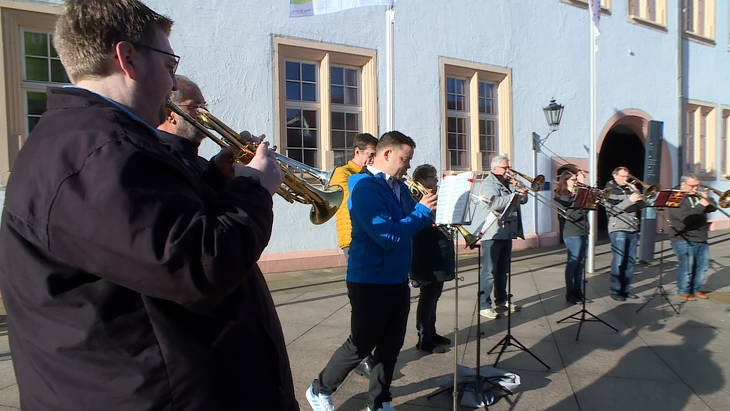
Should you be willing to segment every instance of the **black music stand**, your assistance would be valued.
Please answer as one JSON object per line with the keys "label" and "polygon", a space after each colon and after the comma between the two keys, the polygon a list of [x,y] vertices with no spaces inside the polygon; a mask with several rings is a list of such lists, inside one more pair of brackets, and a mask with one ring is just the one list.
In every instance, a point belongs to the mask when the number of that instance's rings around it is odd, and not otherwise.
{"label": "black music stand", "polygon": [[[586,266],[584,261],[583,268],[582,295],[581,310],[562,319],[557,321],[557,324],[571,319],[579,321],[579,326],[577,331],[575,340],[578,341],[580,333],[582,328],[583,322],[589,321],[593,321],[602,323],[616,332],[619,330],[598,317],[586,309],[586,305],[587,295],[586,296],[587,285]],[[585,209],[591,211],[595,211],[598,198],[589,190],[583,190],[579,189],[577,192],[572,204],[571,208]],[[592,317],[587,319],[586,315]]]}
{"label": "black music stand", "polygon": [[[507,394],[512,395],[511,391],[493,381],[491,377],[481,376],[481,370],[480,357],[481,321],[480,315],[477,312],[476,343],[476,367],[474,375],[466,375],[459,378],[458,371],[459,367],[458,360],[458,282],[463,279],[459,277],[458,260],[458,239],[456,231],[452,225],[451,230],[454,239],[455,253],[455,317],[454,340],[453,346],[454,352],[454,368],[453,389],[452,394],[454,411],[458,410],[458,399],[462,397],[465,392],[473,392],[476,399],[480,400],[485,407],[488,401],[484,396],[485,388],[494,388]],[[477,289],[480,290],[480,280],[479,273],[481,269],[481,247],[478,240],[471,245],[470,249],[477,248],[478,252],[477,279]],[[481,229],[478,235],[479,239],[483,234],[497,219],[493,212],[489,212],[488,216]],[[435,391],[427,396],[428,399],[451,389],[453,386],[446,386]],[[470,190],[468,196],[472,195]],[[479,296],[479,290],[477,297],[477,302]]]}
{"label": "black music stand", "polygon": [[[673,310],[678,315],[679,311],[669,298],[667,293],[663,286],[663,276],[664,266],[663,262],[664,248],[664,241],[668,239],[668,234],[665,234],[663,225],[659,231],[659,238],[661,242],[659,264],[659,269],[658,284],[653,293],[635,312],[638,313],[658,295],[660,295]],[[684,192],[673,190],[662,190],[657,195],[650,207],[655,207],[663,219],[663,215],[665,208],[671,208],[678,207],[681,201],[684,196]]]}
{"label": "black music stand", "polygon": [[[507,296],[507,334],[493,347],[486,353],[490,354],[501,346],[500,351],[494,363],[495,368],[508,345],[513,346],[529,354],[549,370],[551,368],[515,338],[511,333],[511,319],[512,305],[511,280],[512,276],[511,263],[511,255],[507,270],[507,279],[508,285]],[[513,193],[510,202],[503,212],[498,221],[499,224],[503,224],[503,220],[517,210],[520,205],[519,198],[520,197]],[[479,361],[479,355],[477,355],[477,361]]]}

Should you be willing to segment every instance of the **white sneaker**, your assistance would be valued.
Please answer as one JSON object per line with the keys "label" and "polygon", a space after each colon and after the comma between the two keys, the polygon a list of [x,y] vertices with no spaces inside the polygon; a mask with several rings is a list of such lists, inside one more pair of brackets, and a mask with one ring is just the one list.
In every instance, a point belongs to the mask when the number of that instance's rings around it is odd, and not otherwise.
{"label": "white sneaker", "polygon": [[499,315],[493,308],[487,308],[479,311],[479,315],[486,318],[492,319],[496,319]]}
{"label": "white sneaker", "polygon": [[316,395],[313,393],[313,389],[311,385],[310,385],[306,392],[306,397],[313,411],[335,411],[335,408],[331,400],[330,395],[322,394],[321,393]]}
{"label": "white sneaker", "polygon": [[366,409],[369,411],[396,411],[396,409],[391,406],[390,402],[383,402],[380,408],[373,409],[369,407]]}
{"label": "white sneaker", "polygon": [[510,306],[506,302],[498,305],[496,309],[501,312],[506,312],[509,306],[509,308],[512,313],[516,312],[521,311],[521,306],[519,305],[513,304]]}

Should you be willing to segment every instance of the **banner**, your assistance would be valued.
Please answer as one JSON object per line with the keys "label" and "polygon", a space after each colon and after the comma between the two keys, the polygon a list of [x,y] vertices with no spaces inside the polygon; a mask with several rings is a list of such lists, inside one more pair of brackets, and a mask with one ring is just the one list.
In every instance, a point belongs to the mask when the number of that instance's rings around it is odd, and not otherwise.
{"label": "banner", "polygon": [[395,0],[290,0],[290,17],[301,17],[333,13],[357,7],[374,6],[392,6]]}
{"label": "banner", "polygon": [[599,26],[600,17],[601,9],[601,0],[589,0],[589,12],[590,12],[594,30],[596,35],[600,35]]}

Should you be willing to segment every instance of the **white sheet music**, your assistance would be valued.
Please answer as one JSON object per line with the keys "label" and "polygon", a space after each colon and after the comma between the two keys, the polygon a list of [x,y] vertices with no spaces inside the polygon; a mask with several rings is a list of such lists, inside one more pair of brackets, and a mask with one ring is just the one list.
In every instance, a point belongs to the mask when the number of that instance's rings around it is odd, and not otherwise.
{"label": "white sheet music", "polygon": [[435,223],[439,225],[460,224],[468,223],[469,216],[468,212],[473,180],[473,172],[466,172],[455,175],[444,176],[441,182],[439,188]]}

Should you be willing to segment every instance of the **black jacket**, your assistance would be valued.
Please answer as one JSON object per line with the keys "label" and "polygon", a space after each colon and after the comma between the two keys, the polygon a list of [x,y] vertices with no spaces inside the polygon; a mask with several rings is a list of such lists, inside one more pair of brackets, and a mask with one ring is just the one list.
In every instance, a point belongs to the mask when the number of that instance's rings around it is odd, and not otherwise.
{"label": "black jacket", "polygon": [[560,230],[562,238],[577,236],[588,236],[588,226],[587,209],[583,209],[569,208],[573,202],[571,197],[567,196],[554,197],[554,199],[560,209],[564,211],[565,218],[559,212],[558,217],[560,226]]}
{"label": "black jacket", "polygon": [[196,172],[203,180],[207,184],[216,191],[222,190],[226,184],[225,178],[219,170],[215,162],[215,157],[208,160],[202,157],[198,156],[198,151],[199,145],[191,141],[171,133],[159,130],[157,132],[162,143],[168,146],[170,152],[184,164],[187,168]]}
{"label": "black jacket", "polygon": [[712,203],[706,207],[700,204],[697,199],[690,196],[685,195],[681,201],[679,207],[673,208],[669,208],[670,233],[674,234],[672,241],[706,242],[708,238],[708,234],[709,224],[707,218],[707,213],[713,212],[717,209]]}
{"label": "black jacket", "polygon": [[79,88],[50,89],[48,108],[18,156],[8,184],[0,234],[0,285],[8,314],[9,336],[23,410],[195,410],[298,409],[281,327],[269,292],[256,262],[270,238],[273,216],[271,195],[254,180],[237,177],[218,194],[171,154],[152,129],[101,97]]}

